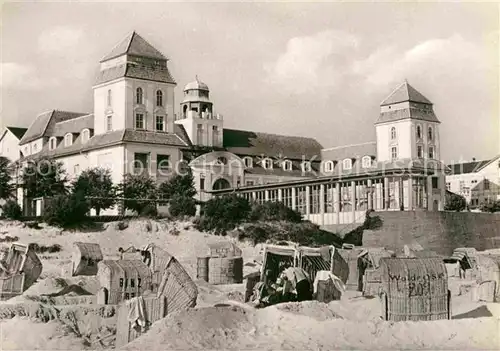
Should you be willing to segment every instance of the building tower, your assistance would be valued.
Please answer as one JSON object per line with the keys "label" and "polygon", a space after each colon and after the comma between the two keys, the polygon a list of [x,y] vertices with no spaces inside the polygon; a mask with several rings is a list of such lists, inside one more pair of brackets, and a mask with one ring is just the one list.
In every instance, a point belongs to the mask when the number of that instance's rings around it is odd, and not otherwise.
{"label": "building tower", "polygon": [[174,90],[176,83],[169,71],[167,64],[168,60],[165,56],[134,31],[113,48],[100,62],[100,71],[94,88],[94,103],[95,135],[123,129],[134,129],[158,132],[174,132]]}
{"label": "building tower", "polygon": [[399,86],[380,104],[381,108],[379,117],[375,124],[376,129],[377,147],[377,157],[378,161],[388,161],[406,159],[423,159],[440,160],[439,121],[433,111],[433,104],[406,81]]}
{"label": "building tower", "polygon": [[222,116],[214,113],[213,104],[210,99],[208,86],[196,78],[196,80],[186,85],[184,89],[184,98],[180,105],[180,116],[175,123],[182,125],[186,131],[193,145],[211,147],[222,147],[222,139],[223,121]]}

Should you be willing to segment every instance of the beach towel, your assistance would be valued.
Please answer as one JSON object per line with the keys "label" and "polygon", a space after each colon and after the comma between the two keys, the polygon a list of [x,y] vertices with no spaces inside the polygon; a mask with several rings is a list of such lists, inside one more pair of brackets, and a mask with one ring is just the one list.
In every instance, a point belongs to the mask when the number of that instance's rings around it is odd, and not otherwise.
{"label": "beach towel", "polygon": [[130,323],[132,323],[133,328],[145,328],[146,326],[145,306],[143,297],[139,296],[131,299],[126,302],[129,310],[129,314],[128,319]]}

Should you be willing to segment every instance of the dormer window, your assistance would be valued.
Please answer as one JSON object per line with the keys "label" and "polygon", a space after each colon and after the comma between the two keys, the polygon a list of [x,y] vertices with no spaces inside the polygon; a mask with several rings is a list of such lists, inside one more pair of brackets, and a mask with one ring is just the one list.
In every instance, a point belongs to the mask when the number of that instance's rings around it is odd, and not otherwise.
{"label": "dormer window", "polygon": [[344,159],[343,162],[342,167],[344,170],[348,170],[352,169],[352,161],[349,157],[348,159]]}
{"label": "dormer window", "polygon": [[288,171],[292,171],[292,162],[289,160],[285,160],[282,164],[283,170]]}
{"label": "dormer window", "polygon": [[305,172],[311,172],[311,163],[308,161],[306,161],[302,163],[301,168],[302,166],[302,171]]}
{"label": "dormer window", "polygon": [[244,157],[243,161],[245,166],[245,167],[250,168],[254,167],[253,166],[253,159],[250,157]]}
{"label": "dormer window", "polygon": [[90,138],[90,133],[89,129],[84,129],[81,134],[81,139],[82,143],[87,143]]}
{"label": "dormer window", "polygon": [[141,104],[142,106],[143,102],[143,91],[141,87],[138,87],[136,90],[136,102],[137,104]]}
{"label": "dormer window", "polygon": [[67,133],[64,138],[65,147],[71,146],[73,141],[73,137],[72,133]]}
{"label": "dormer window", "polygon": [[370,168],[372,165],[372,160],[370,156],[364,156],[362,159],[362,167],[365,168]]}
{"label": "dormer window", "polygon": [[57,144],[57,138],[55,137],[51,137],[49,141],[49,150],[54,150],[56,148]]}
{"label": "dormer window", "polygon": [[416,133],[417,139],[421,139],[422,137],[422,129],[420,125],[417,125],[416,129]]}
{"label": "dormer window", "polygon": [[262,167],[265,169],[272,169],[273,167],[273,163],[271,159],[267,158],[266,158],[262,160]]}
{"label": "dormer window", "polygon": [[326,161],[324,165],[324,171],[327,172],[333,172],[334,168],[334,162],[332,161]]}
{"label": "dormer window", "polygon": [[394,127],[392,127],[390,132],[391,134],[391,140],[395,140],[397,136],[396,132],[396,128]]}
{"label": "dormer window", "polygon": [[428,140],[431,141],[433,140],[433,129],[434,128],[430,127],[428,129]]}
{"label": "dormer window", "polygon": [[159,89],[156,93],[156,106],[159,107],[163,106],[163,92],[160,90]]}

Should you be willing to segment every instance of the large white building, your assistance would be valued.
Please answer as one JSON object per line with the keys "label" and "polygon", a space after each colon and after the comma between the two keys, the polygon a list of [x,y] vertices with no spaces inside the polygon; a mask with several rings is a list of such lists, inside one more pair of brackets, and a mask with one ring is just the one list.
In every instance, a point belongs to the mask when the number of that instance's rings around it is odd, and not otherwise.
{"label": "large white building", "polygon": [[368,207],[378,210],[403,210],[414,209],[437,210],[444,208],[444,167],[440,161],[440,147],[439,122],[433,111],[432,103],[405,81],[382,102],[379,116],[375,123],[376,141],[367,143],[326,149],[314,139],[224,128],[224,119],[216,111],[208,86],[197,79],[185,86],[178,113],[175,104],[174,90],[176,83],[168,67],[168,59],[134,31],[117,45],[100,61],[100,71],[94,86],[94,107],[92,113],[81,113],[52,110],[37,116],[20,141],[19,146],[24,161],[48,157],[62,161],[69,176],[75,177],[84,169],[98,166],[111,168],[113,182],[119,183],[127,173],[145,172],[159,183],[168,179],[176,170],[179,160],[188,161],[194,175],[199,198],[204,201],[215,193],[224,193],[235,189],[259,201],[281,200],[308,216],[331,213],[331,218],[321,217],[317,222],[336,224],[356,222]]}

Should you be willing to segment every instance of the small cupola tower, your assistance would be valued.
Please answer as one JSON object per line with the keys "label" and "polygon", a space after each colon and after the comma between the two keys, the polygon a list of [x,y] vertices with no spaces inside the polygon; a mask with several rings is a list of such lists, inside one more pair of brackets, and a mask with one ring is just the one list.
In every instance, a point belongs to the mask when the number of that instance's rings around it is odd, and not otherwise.
{"label": "small cupola tower", "polygon": [[222,137],[223,121],[222,116],[214,113],[212,102],[209,95],[210,91],[207,85],[199,80],[196,75],[196,80],[187,84],[184,89],[184,98],[180,105],[180,118],[175,122],[182,125],[188,134],[193,145],[202,146],[222,147]]}

